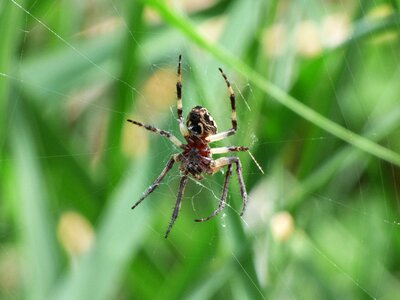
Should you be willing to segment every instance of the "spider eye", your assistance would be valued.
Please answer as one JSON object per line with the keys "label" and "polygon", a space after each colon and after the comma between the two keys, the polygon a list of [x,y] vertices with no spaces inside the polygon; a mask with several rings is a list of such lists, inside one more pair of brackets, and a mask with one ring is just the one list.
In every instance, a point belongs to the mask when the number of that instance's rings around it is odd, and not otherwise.
{"label": "spider eye", "polygon": [[191,130],[197,134],[203,134],[204,130],[203,128],[203,124],[199,123],[196,123],[198,124],[193,126],[192,125]]}

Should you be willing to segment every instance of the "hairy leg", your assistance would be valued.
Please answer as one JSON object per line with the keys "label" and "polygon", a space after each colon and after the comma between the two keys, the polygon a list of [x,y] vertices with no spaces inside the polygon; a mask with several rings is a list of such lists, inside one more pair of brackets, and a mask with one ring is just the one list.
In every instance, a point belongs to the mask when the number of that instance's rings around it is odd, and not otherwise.
{"label": "hairy leg", "polygon": [[237,129],[236,108],[236,104],[235,95],[232,88],[230,83],[225,74],[221,68],[219,68],[220,71],[227,85],[230,95],[231,109],[232,113],[231,117],[232,123],[232,128],[224,132],[219,133],[209,136],[206,138],[208,142],[214,142],[220,140],[221,140],[236,133]]}
{"label": "hairy leg", "polygon": [[158,177],[152,184],[145,192],[142,196],[131,208],[132,209],[136,208],[139,204],[157,188],[160,183],[171,169],[172,169],[173,165],[177,158],[176,159],[176,155],[173,155],[167,164],[166,166]]}
{"label": "hairy leg", "polygon": [[177,199],[173,213],[169,226],[165,235],[165,238],[167,238],[178,216],[181,206],[183,196],[185,188],[188,178],[187,176],[182,176],[180,183],[178,192]]}
{"label": "hairy leg", "polygon": [[136,125],[140,127],[142,127],[148,130],[158,134],[167,138],[174,144],[179,147],[182,148],[184,147],[183,143],[177,138],[174,135],[167,131],[159,129],[151,125],[144,124],[140,122],[129,119],[127,119],[127,121]]}
{"label": "hairy leg", "polygon": [[242,166],[239,158],[237,157],[222,157],[215,160],[213,166],[212,165],[213,171],[213,173],[215,173],[221,169],[223,167],[227,165],[236,164],[236,171],[238,178],[239,185],[243,202],[243,207],[240,216],[242,216],[246,208],[247,203],[248,201],[248,197],[246,189],[243,178],[242,170]]}
{"label": "hairy leg", "polygon": [[183,116],[182,115],[183,111],[182,98],[182,87],[181,68],[181,55],[179,55],[179,59],[178,63],[177,74],[178,77],[176,86],[177,94],[177,110],[179,126],[181,134],[185,137],[186,137],[190,134],[184,124]]}
{"label": "hairy leg", "polygon": [[224,208],[226,204],[226,200],[228,192],[229,185],[231,176],[232,176],[232,168],[233,164],[229,164],[227,170],[222,193],[218,208],[209,216],[205,218],[199,219],[195,219],[196,222],[202,222],[207,221],[214,217],[221,212]]}

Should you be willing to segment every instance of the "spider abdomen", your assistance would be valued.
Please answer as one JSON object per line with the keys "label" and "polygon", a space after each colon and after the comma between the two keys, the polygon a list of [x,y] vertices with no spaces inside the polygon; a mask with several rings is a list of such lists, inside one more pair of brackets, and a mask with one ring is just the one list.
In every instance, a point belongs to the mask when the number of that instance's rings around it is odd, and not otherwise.
{"label": "spider abdomen", "polygon": [[197,179],[202,179],[202,174],[212,174],[211,165],[210,167],[212,161],[210,149],[207,144],[201,143],[200,140],[194,139],[190,139],[189,142],[190,142],[187,149],[183,151],[180,157],[181,167],[180,166],[181,171],[187,174],[191,175]]}

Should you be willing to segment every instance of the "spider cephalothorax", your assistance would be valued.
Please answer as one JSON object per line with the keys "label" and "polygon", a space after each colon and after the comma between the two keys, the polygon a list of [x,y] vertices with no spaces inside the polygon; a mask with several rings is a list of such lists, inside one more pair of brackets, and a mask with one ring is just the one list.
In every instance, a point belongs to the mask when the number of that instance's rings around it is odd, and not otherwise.
{"label": "spider cephalothorax", "polygon": [[181,163],[180,170],[183,175],[190,175],[199,180],[203,178],[202,174],[212,174],[211,163],[212,163],[211,152],[209,145],[205,138],[209,136],[217,133],[217,126],[211,115],[209,113],[207,109],[201,106],[195,106],[190,112],[187,117],[186,125],[189,133],[185,135],[185,137],[187,144],[183,152],[177,158]]}
{"label": "spider cephalothorax", "polygon": [[195,106],[190,112],[187,117],[186,125],[188,129],[190,134],[195,135],[202,137],[206,137],[213,134],[217,134],[217,125],[207,109],[201,106]]}
{"label": "spider cephalothorax", "polygon": [[238,178],[243,204],[241,215],[243,214],[247,203],[247,194],[243,179],[241,164],[239,157],[223,157],[213,160],[212,154],[221,154],[230,152],[247,151],[249,147],[239,146],[232,146],[215,148],[211,148],[209,144],[235,134],[237,127],[235,104],[235,96],[231,86],[226,76],[220,67],[219,69],[227,85],[230,94],[230,98],[232,113],[232,128],[221,133],[217,133],[217,126],[207,109],[201,106],[197,106],[192,109],[188,115],[185,126],[182,115],[182,101],[181,97],[182,93],[181,72],[181,56],[179,56],[177,90],[177,105],[178,119],[180,131],[185,139],[186,143],[185,145],[177,138],[167,131],[156,128],[152,126],[128,119],[129,122],[166,137],[174,144],[183,150],[181,153],[173,155],[159,176],[136,203],[132,206],[132,210],[139,205],[149,194],[153,192],[171,169],[175,162],[180,162],[180,167],[181,177],[177,199],[171,220],[165,236],[167,238],[174,223],[178,216],[185,187],[189,176],[191,176],[198,180],[202,179],[204,174],[212,175],[227,165],[224,185],[219,205],[217,209],[209,216],[205,218],[194,220],[198,222],[207,221],[222,211],[226,204],[228,189],[232,173],[233,165],[236,165],[236,171]]}

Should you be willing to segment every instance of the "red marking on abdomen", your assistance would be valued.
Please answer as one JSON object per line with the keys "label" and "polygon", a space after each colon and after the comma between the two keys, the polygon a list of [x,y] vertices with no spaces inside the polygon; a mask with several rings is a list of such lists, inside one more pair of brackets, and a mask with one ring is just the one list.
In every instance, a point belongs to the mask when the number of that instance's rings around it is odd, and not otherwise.
{"label": "red marking on abdomen", "polygon": [[210,148],[205,140],[202,139],[197,137],[189,136],[187,139],[188,147],[189,149],[185,151],[184,150],[184,155],[187,154],[195,149],[197,150],[199,156],[207,157],[211,157],[211,153]]}

